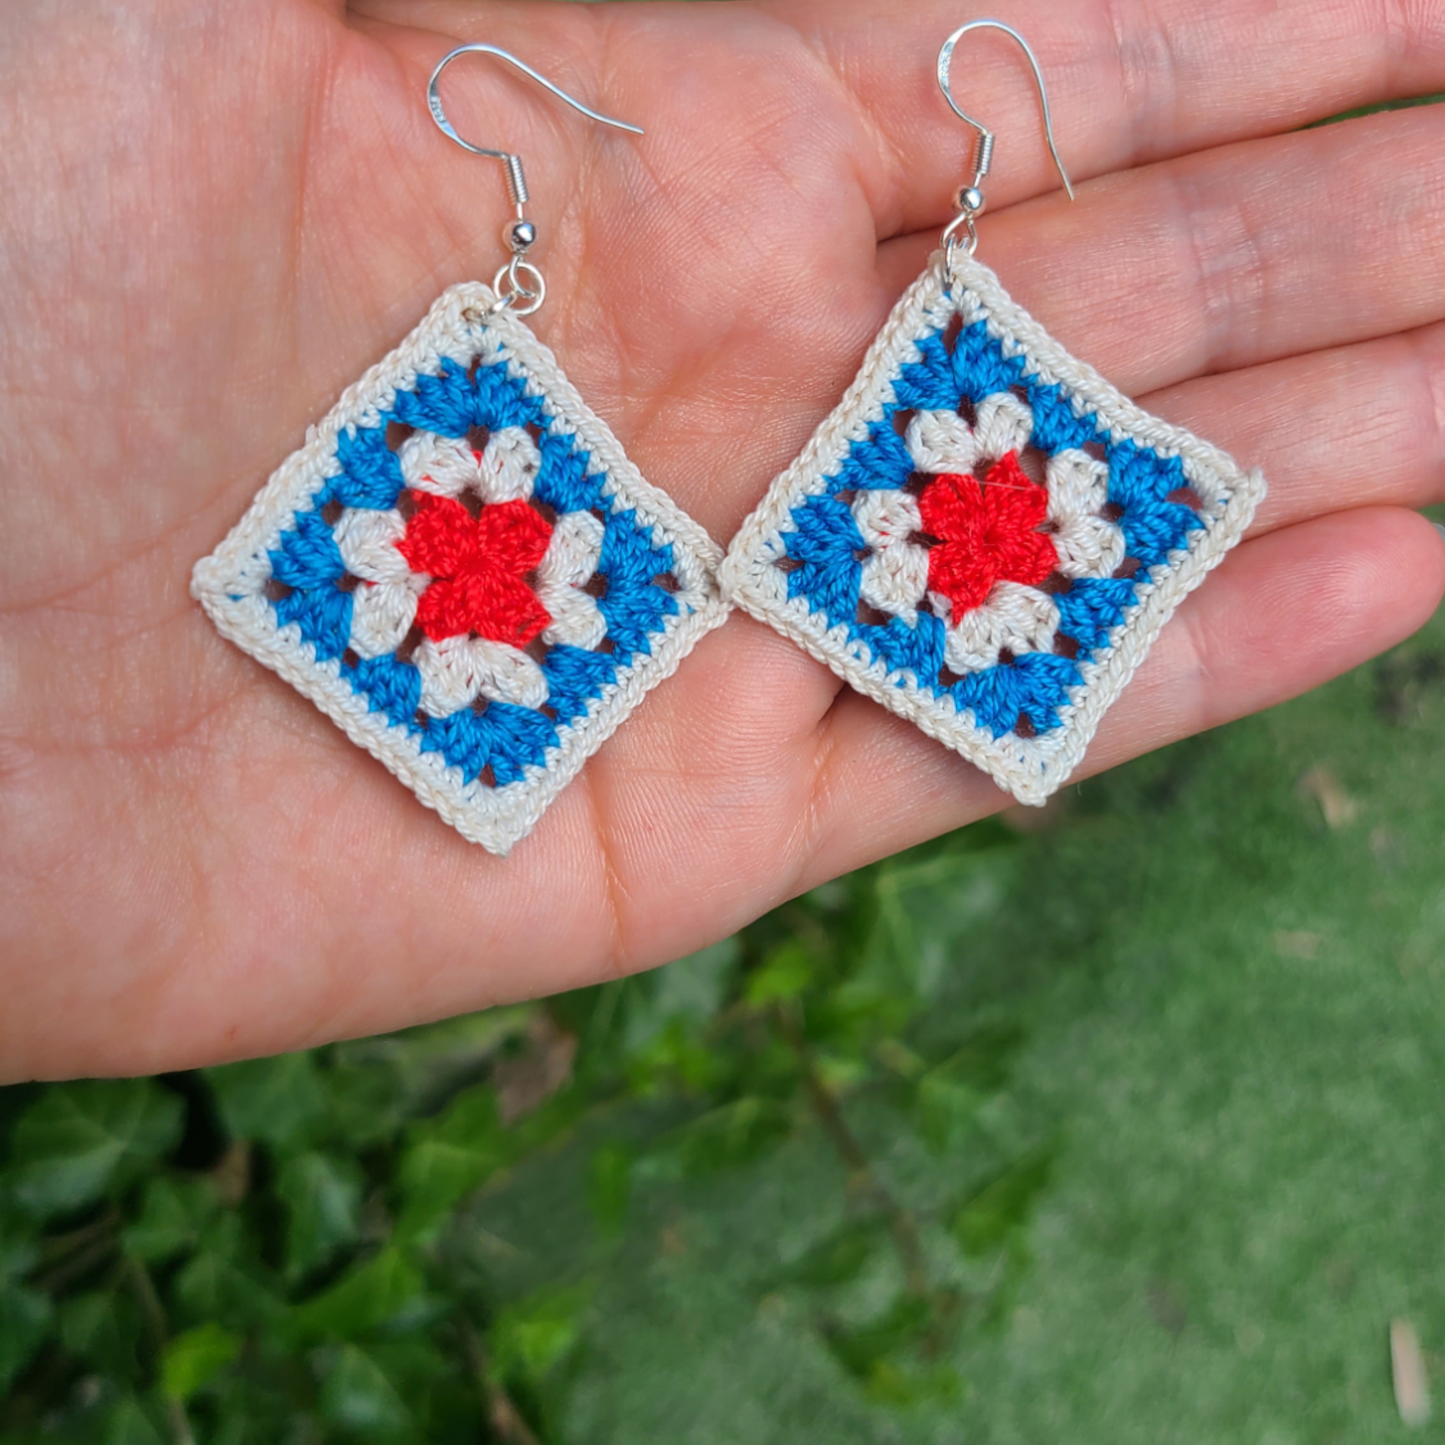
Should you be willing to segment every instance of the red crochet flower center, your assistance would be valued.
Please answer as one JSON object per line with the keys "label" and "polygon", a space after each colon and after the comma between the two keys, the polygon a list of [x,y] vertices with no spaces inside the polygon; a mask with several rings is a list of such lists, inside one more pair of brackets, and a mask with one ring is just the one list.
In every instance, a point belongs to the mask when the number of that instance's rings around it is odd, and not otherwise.
{"label": "red crochet flower center", "polygon": [[1013,451],[992,464],[983,483],[973,475],[941,474],[931,479],[918,498],[924,532],[939,540],[929,550],[928,588],[950,599],[953,618],[984,603],[998,581],[1037,586],[1057,568],[1057,552],[1050,538],[1037,530],[1046,520],[1049,494],[1023,472]]}
{"label": "red crochet flower center", "polygon": [[552,526],[527,502],[516,500],[484,506],[475,518],[459,501],[413,491],[416,508],[397,547],[413,571],[431,575],[432,581],[419,599],[415,625],[432,641],[473,633],[482,638],[524,649],[553,619],[524,578],[539,566],[551,540]]}

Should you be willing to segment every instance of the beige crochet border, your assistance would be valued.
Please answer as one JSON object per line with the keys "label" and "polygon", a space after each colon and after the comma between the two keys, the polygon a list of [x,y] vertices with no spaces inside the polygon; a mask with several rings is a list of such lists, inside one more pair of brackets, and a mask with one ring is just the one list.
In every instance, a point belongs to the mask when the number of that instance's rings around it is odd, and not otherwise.
{"label": "beige crochet border", "polygon": [[[663,493],[645,481],[605,423],[586,406],[549,351],[520,321],[505,312],[491,313],[495,294],[484,285],[469,282],[444,291],[419,325],[398,347],[345,391],[326,418],[308,432],[305,444],[279,467],[224,542],[193,569],[192,592],[224,636],[292,684],[466,838],[501,856],[530,832],[547,806],[650,691],[669,676],[705,633],[722,623],[730,610],[715,585],[722,549]],[[296,623],[279,628],[262,590],[271,572],[268,552],[308,498],[341,469],[335,450],[345,428],[375,426],[420,374],[434,374],[445,358],[466,366],[477,356],[507,363],[550,417],[591,453],[590,472],[606,474],[603,488],[617,510],[634,509],[657,545],[672,544],[681,607],[653,641],[651,654],[626,665],[547,753],[545,766],[529,765],[522,780],[495,787],[464,780],[462,772],[369,706],[341,675],[339,661],[318,662]]]}
{"label": "beige crochet border", "polygon": [[[942,254],[938,252],[886,321],[848,392],[792,465],[778,477],[731,543],[719,577],[724,597],[792,639],[859,691],[888,707],[980,767],[1022,803],[1041,804],[1067,780],[1081,760],[1105,712],[1123,690],[1176,607],[1243,536],[1266,489],[1261,472],[1244,472],[1220,449],[1143,411],[1088,366],[1069,355],[1038,323],[1010,299],[991,270],[969,257],[955,260],[952,296]],[[1079,415],[1092,411],[1116,442],[1131,438],[1166,456],[1179,455],[1186,478],[1208,500],[1188,549],[1154,571],[1136,593],[1137,601],[1097,655],[1080,666],[1082,681],[1072,689],[1058,726],[1032,740],[1009,734],[997,739],[946,697],[938,697],[910,671],[893,672],[842,625],[833,626],[802,597],[788,598],[786,576],[775,564],[786,555],[783,533],[793,529],[790,512],[806,496],[822,492],[855,443],[866,439],[870,425],[882,417],[901,367],[919,359],[917,340],[945,326],[956,310],[966,326],[982,319],[1008,356],[1022,356],[1033,375],[1067,390]]]}

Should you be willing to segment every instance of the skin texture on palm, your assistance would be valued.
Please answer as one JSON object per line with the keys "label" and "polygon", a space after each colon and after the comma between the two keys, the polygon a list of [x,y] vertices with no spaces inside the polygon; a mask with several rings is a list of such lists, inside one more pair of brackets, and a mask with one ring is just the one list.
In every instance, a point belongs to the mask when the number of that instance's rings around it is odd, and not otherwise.
{"label": "skin texture on palm", "polygon": [[[0,507],[0,1076],[156,1071],[303,1046],[601,980],[689,952],[825,878],[997,809],[1007,800],[981,775],[746,618],[713,634],[607,745],[507,861],[463,843],[290,689],[218,638],[187,594],[188,573],[341,390],[407,332],[446,284],[492,275],[507,209],[499,169],[444,142],[425,113],[425,75],[451,44],[480,38],[509,48],[587,101],[646,127],[643,140],[591,127],[497,64],[477,59],[447,73],[448,107],[465,135],[525,155],[551,299],[531,323],[650,478],[724,542],[841,394],[889,307],[926,261],[968,160],[970,133],[949,114],[931,78],[937,44],[966,14],[934,0],[640,5],[373,3],[350,10],[295,0],[129,0],[58,7],[18,0],[0,16],[4,467]],[[979,256],[1059,339],[1145,405],[1265,468],[1273,486],[1251,536],[1181,611],[1100,733],[1085,767],[1092,771],[1305,690],[1409,634],[1445,588],[1445,546],[1411,508],[1441,499],[1445,321],[1445,112],[1420,108],[1300,133],[1297,127],[1346,108],[1445,88],[1445,16],[1423,4],[1228,0],[1022,0],[999,9],[1040,54],[1078,204],[1057,195],[1022,58],[981,36],[954,69],[959,94],[1000,136]]]}

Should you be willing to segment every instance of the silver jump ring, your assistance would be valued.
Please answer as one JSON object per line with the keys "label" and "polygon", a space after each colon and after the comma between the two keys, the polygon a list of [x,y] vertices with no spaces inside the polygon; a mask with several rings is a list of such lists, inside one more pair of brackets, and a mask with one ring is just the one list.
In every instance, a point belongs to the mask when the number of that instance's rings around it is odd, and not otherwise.
{"label": "silver jump ring", "polygon": [[539,309],[545,300],[547,287],[544,278],[536,266],[518,256],[513,256],[510,261],[498,268],[491,287],[498,298],[498,308],[507,310],[519,317],[531,315]]}
{"label": "silver jump ring", "polygon": [[[952,274],[956,255],[961,249],[966,257],[971,257],[975,254],[978,242],[978,234],[973,213],[964,210],[945,229],[941,238],[945,248],[945,261],[948,274]],[[959,230],[967,231],[966,237],[960,239]]]}

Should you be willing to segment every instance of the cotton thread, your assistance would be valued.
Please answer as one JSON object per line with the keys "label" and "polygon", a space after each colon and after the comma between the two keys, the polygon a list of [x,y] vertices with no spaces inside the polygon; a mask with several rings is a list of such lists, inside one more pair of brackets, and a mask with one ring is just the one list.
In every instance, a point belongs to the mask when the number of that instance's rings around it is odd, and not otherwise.
{"label": "cotton thread", "polygon": [[[1072,357],[1009,298],[987,267],[958,255],[950,282],[940,253],[895,309],[843,399],[735,537],[720,574],[725,597],[792,638],[853,685],[982,767],[1021,802],[1041,803],[1074,772],[1105,711],[1123,689],[1172,611],[1243,534],[1265,489],[1260,473],[1242,471],[1219,449],[1142,411],[1085,364]],[[1023,466],[1032,453],[1044,462],[1038,481]]]}
{"label": "cotton thread", "polygon": [[[295,686],[469,840],[502,854],[529,832],[552,799],[651,689],[672,673],[700,637],[728,615],[714,579],[721,552],[701,528],[641,477],[605,424],[587,409],[546,348],[515,318],[497,310],[491,289],[474,283],[451,288],[403,344],[353,385],[270,479],[230,535],[193,570],[192,590],[221,633]],[[486,436],[475,435],[473,377],[489,386],[498,423]],[[545,464],[553,517],[532,498]],[[583,590],[594,573],[611,579],[614,591],[599,598]],[[534,415],[538,436],[506,419],[514,411]],[[411,561],[404,550],[417,516],[445,523],[417,528]],[[393,450],[387,436],[396,427],[411,433]],[[321,501],[344,482],[345,502]],[[475,752],[491,738],[495,764]],[[440,581],[455,584],[425,604]]]}

